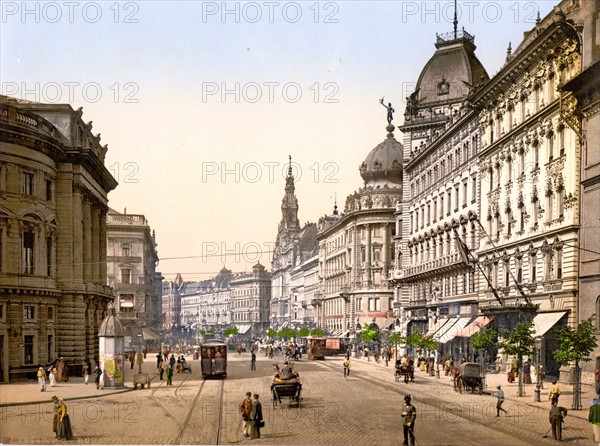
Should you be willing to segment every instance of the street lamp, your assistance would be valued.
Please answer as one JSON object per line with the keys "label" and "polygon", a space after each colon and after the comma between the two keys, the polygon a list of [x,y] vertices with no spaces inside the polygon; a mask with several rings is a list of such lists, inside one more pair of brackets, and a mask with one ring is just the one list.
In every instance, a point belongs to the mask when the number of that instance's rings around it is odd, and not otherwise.
{"label": "street lamp", "polygon": [[539,336],[534,339],[534,343],[536,355],[536,387],[534,391],[535,392],[534,399],[535,402],[539,402],[541,401],[540,397],[541,387],[542,382],[540,373],[541,367],[541,358],[542,338],[543,337]]}

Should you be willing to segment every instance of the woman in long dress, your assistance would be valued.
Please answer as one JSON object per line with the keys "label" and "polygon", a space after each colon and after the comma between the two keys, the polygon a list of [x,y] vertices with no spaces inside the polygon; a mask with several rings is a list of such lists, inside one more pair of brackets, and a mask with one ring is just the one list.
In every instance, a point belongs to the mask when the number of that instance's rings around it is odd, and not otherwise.
{"label": "woman in long dress", "polygon": [[53,432],[58,436],[58,430],[60,415],[60,404],[58,399],[57,396],[52,396],[52,400],[54,404],[53,428]]}
{"label": "woman in long dress", "polygon": [[67,407],[61,398],[59,401],[59,419],[58,430],[57,435],[58,439],[70,440],[73,439],[73,435]]}
{"label": "woman in long dress", "polygon": [[39,367],[39,369],[37,373],[38,382],[40,389],[40,391],[45,391],[46,389],[46,373],[42,367]]}
{"label": "woman in long dress", "polygon": [[57,382],[56,381],[56,377],[57,371],[55,367],[50,367],[48,371],[49,373],[50,386],[52,387],[56,386]]}

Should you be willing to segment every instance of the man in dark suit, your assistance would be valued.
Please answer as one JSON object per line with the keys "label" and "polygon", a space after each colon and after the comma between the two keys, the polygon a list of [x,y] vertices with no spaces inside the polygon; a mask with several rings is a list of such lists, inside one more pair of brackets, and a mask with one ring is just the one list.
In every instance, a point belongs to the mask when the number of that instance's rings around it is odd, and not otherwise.
{"label": "man in dark suit", "polygon": [[252,404],[251,429],[250,438],[260,438],[260,429],[263,423],[262,406],[259,400],[259,395],[254,393],[254,400]]}

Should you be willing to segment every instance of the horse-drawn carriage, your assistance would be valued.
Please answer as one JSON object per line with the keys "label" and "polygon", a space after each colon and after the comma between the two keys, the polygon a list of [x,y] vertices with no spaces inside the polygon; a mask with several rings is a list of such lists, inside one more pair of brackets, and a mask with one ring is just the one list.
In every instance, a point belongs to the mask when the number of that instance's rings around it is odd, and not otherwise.
{"label": "horse-drawn carriage", "polygon": [[281,404],[281,397],[289,397],[290,401],[289,405],[299,407],[301,399],[302,384],[296,379],[284,380],[274,381],[271,385],[273,408],[275,409],[278,404]]}
{"label": "horse-drawn carriage", "polygon": [[395,381],[399,382],[402,377],[405,383],[414,382],[414,363],[412,363],[412,360],[407,362],[403,364],[402,359],[397,359],[395,363]]}
{"label": "horse-drawn carriage", "polygon": [[457,375],[455,375],[455,387],[460,392],[471,390],[474,394],[477,390],[480,395],[483,393],[483,377],[481,365],[476,363],[464,363],[459,366]]}

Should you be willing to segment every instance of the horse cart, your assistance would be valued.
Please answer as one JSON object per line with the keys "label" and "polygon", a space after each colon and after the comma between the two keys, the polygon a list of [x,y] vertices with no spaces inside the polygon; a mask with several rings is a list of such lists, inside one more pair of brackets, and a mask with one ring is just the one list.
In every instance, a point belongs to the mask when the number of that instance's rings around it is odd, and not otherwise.
{"label": "horse cart", "polygon": [[477,392],[481,395],[483,392],[483,374],[481,365],[476,363],[462,363],[459,368],[459,374],[457,379],[458,391],[463,394],[463,390],[468,391]]}
{"label": "horse cart", "polygon": [[287,382],[283,381],[279,382],[273,382],[271,385],[273,408],[275,409],[277,405],[282,403],[281,400],[282,397],[288,397],[290,401],[289,405],[299,407],[301,399],[302,384],[297,380],[286,380],[290,382]]}

